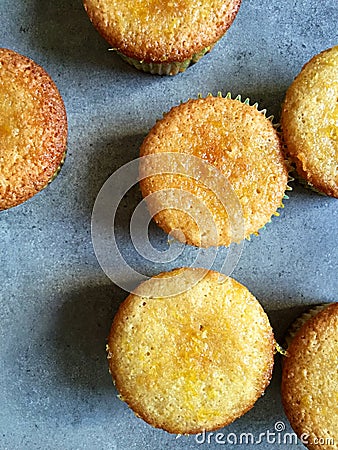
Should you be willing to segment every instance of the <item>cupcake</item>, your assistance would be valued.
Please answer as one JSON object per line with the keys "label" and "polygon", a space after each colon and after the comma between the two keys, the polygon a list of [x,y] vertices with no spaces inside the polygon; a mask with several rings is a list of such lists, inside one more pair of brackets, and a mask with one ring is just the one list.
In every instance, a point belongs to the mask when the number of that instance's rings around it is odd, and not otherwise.
{"label": "cupcake", "polygon": [[155,124],[141,146],[140,182],[142,193],[146,199],[149,210],[155,221],[159,226],[179,240],[195,246],[207,247],[223,245],[227,246],[234,242],[238,242],[255,234],[268,222],[281,205],[287,189],[288,169],[282,151],[280,139],[274,127],[263,111],[258,111],[257,104],[250,106],[247,99],[243,104],[238,98],[233,101],[228,94],[226,98],[210,96],[189,101],[174,108]]}
{"label": "cupcake", "polygon": [[0,142],[1,146],[0,155],[0,210],[4,210],[15,206],[27,200],[45,187],[56,175],[65,157],[67,134],[67,120],[64,104],[57,88],[47,73],[41,67],[31,60],[11,50],[1,48],[0,53]]}
{"label": "cupcake", "polygon": [[338,68],[338,45],[315,56],[307,63],[288,89],[282,109],[281,122],[285,141],[290,159],[294,162],[298,174],[312,187],[324,194],[338,198]]}
{"label": "cupcake", "polygon": [[313,310],[302,317],[298,323],[300,327],[297,332],[293,327],[291,335],[292,339],[287,351],[287,356],[284,360],[282,379],[282,399],[284,408],[291,425],[304,444],[311,450],[338,450],[338,375],[337,366],[338,344],[338,302]]}
{"label": "cupcake", "polygon": [[245,287],[233,279],[212,271],[201,269],[183,268],[159,275],[145,282],[121,304],[113,322],[107,345],[109,368],[121,398],[126,402],[136,415],[155,427],[177,434],[191,434],[223,427],[248,411],[263,393],[269,383],[272,374],[275,344],[273,333],[267,317],[258,301]]}
{"label": "cupcake", "polygon": [[190,0],[174,0],[170,1],[156,0],[147,1],[143,0],[135,0],[131,5],[130,1],[122,0],[83,0],[84,6],[92,22],[99,32],[120,55],[126,61],[138,69],[155,74],[166,75],[174,75],[185,70],[188,66],[196,62],[211,49],[218,39],[222,37],[232,23],[240,6],[241,0],[230,0],[202,1],[197,4]]}

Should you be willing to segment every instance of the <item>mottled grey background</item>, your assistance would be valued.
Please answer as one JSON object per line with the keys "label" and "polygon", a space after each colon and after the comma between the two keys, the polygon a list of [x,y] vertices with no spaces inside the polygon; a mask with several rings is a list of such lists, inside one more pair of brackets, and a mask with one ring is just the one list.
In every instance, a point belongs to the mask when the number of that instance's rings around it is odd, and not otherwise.
{"label": "mottled grey background", "polygon": [[[152,428],[139,419],[117,398],[108,373],[105,357],[105,341],[114,313],[126,294],[112,283],[103,273],[94,255],[90,234],[91,212],[95,198],[105,180],[119,167],[138,156],[140,143],[157,118],[174,105],[195,95],[231,91],[257,101],[278,119],[281,102],[288,86],[306,61],[316,53],[337,43],[338,4],[331,0],[245,0],[231,29],[211,53],[185,73],[173,78],[161,78],[138,72],[107,51],[108,47],[92,27],[79,0],[0,0],[0,46],[11,48],[32,58],[46,69],[56,82],[65,100],[69,121],[68,157],[60,175],[48,188],[24,204],[0,215],[1,268],[0,272],[1,300],[0,320],[1,377],[0,400],[0,449],[32,449],[180,449],[253,448],[253,445],[220,445],[211,437],[211,442],[199,445],[193,437],[176,437]],[[319,196],[294,184],[294,189],[281,214],[259,236],[246,244],[240,261],[233,275],[253,292],[266,308],[280,340],[287,325],[306,305],[337,300],[337,200]],[[249,413],[222,431],[226,434],[250,432],[256,436],[269,430],[273,432],[276,421],[287,422],[282,409],[279,392],[280,362],[278,357],[273,380],[265,395]],[[121,247],[133,259],[133,251],[128,238],[129,216],[141,198],[135,188],[123,201],[117,229]],[[138,261],[137,265],[148,275],[164,270],[164,266]],[[167,237],[154,226],[150,226],[153,243],[163,246]],[[304,446],[268,443],[263,439],[262,449],[290,449]],[[195,250],[189,249],[175,265],[188,264]]]}

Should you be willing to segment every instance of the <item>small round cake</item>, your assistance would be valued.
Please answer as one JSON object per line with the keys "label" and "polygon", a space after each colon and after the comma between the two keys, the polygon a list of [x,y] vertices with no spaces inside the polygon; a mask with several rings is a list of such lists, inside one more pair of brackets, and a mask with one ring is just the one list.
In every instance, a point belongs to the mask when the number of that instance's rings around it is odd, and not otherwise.
{"label": "small round cake", "polygon": [[44,188],[54,178],[63,162],[66,150],[67,132],[67,118],[63,101],[56,86],[44,69],[30,59],[11,50],[1,48],[0,53],[0,210],[8,209],[25,201]]}
{"label": "small round cake", "polygon": [[[282,150],[280,139],[270,120],[255,105],[251,106],[236,99],[209,96],[205,98],[191,100],[174,108],[155,124],[141,146],[140,153],[144,160],[140,165],[140,186],[151,214],[158,225],[179,240],[195,246],[207,247],[223,245],[227,246],[234,242],[238,242],[255,234],[266,224],[281,206],[287,189],[288,169]],[[172,174],[164,168],[167,156],[171,155]],[[155,171],[154,155],[160,159]],[[187,165],[191,166],[190,174],[185,175]]]}
{"label": "small round cake", "polygon": [[156,74],[167,75],[173,75],[183,71],[191,64],[195,62],[208,52],[218,39],[222,37],[232,23],[240,6],[241,0],[204,0],[197,3],[190,0],[135,0],[131,3],[126,0],[83,0],[85,8],[91,21],[101,34],[116,51],[129,63],[139,69]]}
{"label": "small round cake", "polygon": [[306,320],[294,336],[287,351],[287,356],[284,360],[282,379],[282,400],[286,414],[293,428],[304,444],[311,450],[338,450],[338,444],[338,358],[338,302],[316,310],[311,314],[306,315]]}
{"label": "small round cake", "polygon": [[298,174],[307,181],[309,185],[324,194],[338,198],[338,45],[315,56],[307,63],[288,89],[282,109],[281,122],[285,141],[290,158],[295,164]]}
{"label": "small round cake", "polygon": [[[159,275],[145,282],[122,303],[113,321],[107,347],[110,372],[122,399],[131,407],[135,414],[153,426],[176,434],[191,434],[222,427],[230,423],[252,408],[257,399],[261,396],[269,383],[273,368],[275,344],[273,333],[267,316],[254,296],[242,285],[233,279],[212,271],[201,269],[183,268]],[[177,282],[177,293],[171,296],[166,295]],[[182,284],[189,287],[182,291]]]}

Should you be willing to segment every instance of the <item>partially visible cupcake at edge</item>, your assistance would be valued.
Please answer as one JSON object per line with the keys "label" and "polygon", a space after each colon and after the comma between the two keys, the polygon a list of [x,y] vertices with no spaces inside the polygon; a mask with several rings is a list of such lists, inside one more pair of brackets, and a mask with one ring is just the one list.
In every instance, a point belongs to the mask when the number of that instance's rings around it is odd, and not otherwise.
{"label": "partially visible cupcake at edge", "polygon": [[290,159],[294,162],[298,174],[313,188],[321,193],[338,198],[338,45],[313,57],[304,67],[288,89],[282,109],[281,123],[285,142]]}
{"label": "partially visible cupcake at edge", "polygon": [[338,303],[331,303],[314,308],[302,315],[291,328],[288,338],[289,346],[284,360],[282,378],[282,401],[287,416],[293,428],[304,444],[311,450],[338,450]]}
{"label": "partially visible cupcake at edge", "polygon": [[40,191],[50,183],[57,174],[63,162],[66,150],[67,132],[67,120],[65,107],[60,94],[55,84],[43,68],[30,59],[11,50],[0,48],[0,211],[16,206],[25,201]]}
{"label": "partially visible cupcake at edge", "polygon": [[171,109],[151,130],[141,146],[140,183],[142,193],[145,198],[151,215],[159,226],[178,240],[195,246],[206,247],[223,245],[227,246],[234,242],[238,242],[255,234],[270,221],[273,215],[278,215],[277,209],[283,206],[283,200],[288,189],[288,166],[284,156],[281,141],[271,121],[265,116],[265,112],[259,111],[256,104],[251,106],[248,101],[242,102],[227,95],[226,98],[209,96],[189,101]]}
{"label": "partially visible cupcake at edge", "polygon": [[125,0],[83,0],[84,6],[90,19],[99,32],[124,60],[138,69],[155,74],[166,75],[174,75],[183,71],[192,64],[196,62],[204,55],[209,52],[215,43],[223,36],[234,20],[242,0],[203,0],[197,3],[190,0],[136,0],[132,2]]}
{"label": "partially visible cupcake at edge", "polygon": [[135,414],[153,426],[176,434],[192,434],[219,428],[229,424],[253,407],[270,382],[274,362],[275,342],[272,329],[267,316],[260,304],[245,287],[233,279],[216,272],[202,269],[182,268],[153,277],[139,286],[121,305],[114,319],[107,345],[109,368],[121,398],[132,408]]}

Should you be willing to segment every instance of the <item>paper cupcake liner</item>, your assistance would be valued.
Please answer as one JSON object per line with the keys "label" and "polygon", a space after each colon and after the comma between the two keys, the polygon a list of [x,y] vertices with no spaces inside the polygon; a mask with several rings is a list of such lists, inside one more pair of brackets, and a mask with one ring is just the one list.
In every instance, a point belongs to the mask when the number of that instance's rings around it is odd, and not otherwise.
{"label": "paper cupcake liner", "polygon": [[326,308],[333,303],[324,303],[326,304],[321,304],[311,308],[299,316],[291,325],[287,331],[285,338],[285,343],[287,348],[289,347],[292,341],[298,332],[304,324]]}
{"label": "paper cupcake liner", "polygon": [[321,191],[316,188],[299,174],[297,170],[296,165],[293,159],[288,152],[286,142],[285,142],[282,129],[281,124],[278,124],[278,127],[277,132],[279,133],[284,149],[284,153],[286,156],[290,170],[290,174],[292,174],[292,181],[296,181],[302,185],[304,187],[319,195],[326,196],[328,195]]}
{"label": "paper cupcake liner", "polygon": [[278,353],[282,355],[282,356],[286,356],[287,354],[287,350],[285,350],[276,340],[275,342],[275,354]]}
{"label": "paper cupcake liner", "polygon": [[292,170],[293,176],[294,174],[294,179],[298,182],[304,187],[319,195],[327,197],[327,196],[328,195],[321,191],[316,188],[310,183],[302,177],[299,174],[294,164],[291,161]]}
{"label": "paper cupcake liner", "polygon": [[123,60],[137,69],[145,72],[157,75],[175,75],[179,73],[183,72],[190,66],[197,62],[206,54],[212,49],[214,45],[212,45],[205,48],[201,52],[196,53],[189,59],[185,60],[181,62],[160,63],[156,63],[141,61],[127,56],[120,52],[115,49],[109,49],[116,52]]}

